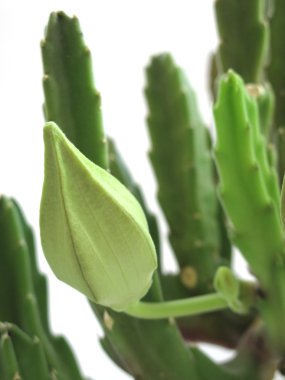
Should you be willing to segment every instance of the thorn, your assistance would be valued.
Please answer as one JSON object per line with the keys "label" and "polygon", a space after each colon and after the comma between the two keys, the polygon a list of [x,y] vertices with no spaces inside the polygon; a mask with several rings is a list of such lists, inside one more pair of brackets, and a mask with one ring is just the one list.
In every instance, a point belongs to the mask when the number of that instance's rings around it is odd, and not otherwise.
{"label": "thorn", "polygon": [[196,212],[192,214],[192,219],[195,220],[201,220],[201,214],[198,212]]}
{"label": "thorn", "polygon": [[204,246],[204,242],[201,240],[198,239],[194,241],[194,245],[196,248],[200,248]]}
{"label": "thorn", "polygon": [[33,339],[34,344],[40,344],[40,339],[36,336],[34,336]]}
{"label": "thorn", "polygon": [[192,266],[186,266],[181,269],[180,277],[181,281],[186,288],[190,288],[190,289],[194,288],[197,284],[198,280],[198,275],[196,269]]}
{"label": "thorn", "polygon": [[43,80],[44,82],[48,80],[49,79],[49,75],[48,74],[44,74],[43,76]]}
{"label": "thorn", "polygon": [[181,93],[184,94],[182,95],[187,94],[188,90],[188,88],[184,85],[182,85],[181,88]]}
{"label": "thorn", "polygon": [[59,18],[63,18],[65,15],[63,11],[58,11],[57,14],[58,19]]}
{"label": "thorn", "polygon": [[235,241],[241,237],[243,235],[238,231],[237,231],[233,225],[232,226],[231,225],[229,229],[230,237],[233,238],[231,239]]}
{"label": "thorn", "polygon": [[97,105],[100,109],[101,105],[101,96],[99,92],[97,91],[94,93],[95,101],[99,103]]}
{"label": "thorn", "polygon": [[245,129],[246,132],[249,133],[251,128],[250,129],[250,125],[248,124],[246,124]]}
{"label": "thorn", "polygon": [[217,144],[216,147],[214,147],[213,151],[216,156],[219,156],[220,154],[220,148]]}
{"label": "thorn", "polygon": [[18,241],[17,248],[28,248],[26,241],[24,239],[21,239]]}
{"label": "thorn", "polygon": [[258,286],[256,290],[256,292],[257,296],[263,299],[266,299],[267,298],[267,294],[265,290],[260,286]]}
{"label": "thorn", "polygon": [[251,170],[254,170],[252,171],[258,172],[259,170],[260,169],[258,164],[257,163],[253,163],[251,166]]}
{"label": "thorn", "polygon": [[247,92],[250,96],[254,98],[258,98],[260,96],[264,95],[265,91],[264,87],[261,85],[250,83],[251,84],[246,84],[245,89],[246,87]]}
{"label": "thorn", "polygon": [[113,319],[107,311],[105,309],[103,316],[103,322],[106,328],[110,331],[112,330],[114,324],[114,320]]}
{"label": "thorn", "polygon": [[35,297],[33,293],[30,292],[26,294],[26,300],[31,301],[29,302],[35,303],[36,301]]}
{"label": "thorn", "polygon": [[12,325],[11,323],[7,322],[0,322],[0,332],[10,331],[9,330],[11,329]]}
{"label": "thorn", "polygon": [[9,199],[8,199],[6,204],[7,208],[8,210],[9,208],[9,210],[13,208],[13,202]]}
{"label": "thorn", "polygon": [[1,332],[6,330],[6,323],[0,322],[0,332]]}
{"label": "thorn", "polygon": [[40,47],[43,48],[45,47],[47,43],[46,39],[44,39],[40,41]]}
{"label": "thorn", "polygon": [[84,52],[86,55],[90,55],[90,53],[91,53],[89,48],[86,46],[84,48]]}
{"label": "thorn", "polygon": [[275,259],[274,261],[276,266],[280,268],[284,268],[285,265],[284,260],[284,256],[283,254],[279,252],[278,251],[277,255],[275,251]]}
{"label": "thorn", "polygon": [[176,325],[176,322],[174,318],[173,317],[169,317],[171,318],[168,318],[169,325],[174,326]]}
{"label": "thorn", "polygon": [[22,379],[19,373],[17,371],[14,375],[12,380],[21,380]]}
{"label": "thorn", "polygon": [[273,211],[274,209],[274,205],[272,200],[269,200],[264,207],[264,209],[266,212]]}
{"label": "thorn", "polygon": [[8,340],[10,340],[10,337],[7,331],[6,332],[5,331],[1,337],[1,342],[3,343]]}

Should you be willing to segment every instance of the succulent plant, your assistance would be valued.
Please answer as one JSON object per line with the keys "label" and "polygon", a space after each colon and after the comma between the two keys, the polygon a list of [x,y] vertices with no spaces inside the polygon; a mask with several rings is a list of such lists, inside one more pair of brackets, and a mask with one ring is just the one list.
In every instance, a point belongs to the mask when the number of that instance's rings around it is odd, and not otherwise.
{"label": "succulent plant", "polygon": [[[147,205],[140,186],[133,179],[113,140],[105,136],[100,105],[100,96],[93,82],[91,54],[84,42],[78,19],[60,12],[51,14],[41,46],[44,71],[43,83],[45,98],[44,110],[45,172],[40,216],[41,238],[44,254],[56,276],[86,296],[104,331],[101,346],[115,363],[137,380],[224,380],[271,380],[277,372],[285,373],[285,330],[283,326],[285,311],[285,191],[282,187],[285,164],[283,63],[284,59],[282,33],[285,22],[284,0],[216,0],[215,5],[220,44],[211,61],[209,85],[214,103],[213,111],[216,133],[214,137],[200,115],[195,93],[182,70],[169,53],[154,55],[147,66],[145,94],[148,111],[147,124],[151,145],[149,157],[157,182],[159,203],[168,225],[169,241],[180,270],[175,274],[164,273],[161,264],[162,250],[160,242],[159,222]],[[70,348],[64,338],[53,336],[48,323],[46,280],[37,270],[32,232],[16,202],[2,195],[0,202],[0,272],[0,378],[4,380],[29,379],[83,379]],[[235,357],[220,365],[194,345],[203,342],[235,349]],[[246,261],[253,276],[251,281],[242,280],[233,266],[233,249],[237,247]]]}

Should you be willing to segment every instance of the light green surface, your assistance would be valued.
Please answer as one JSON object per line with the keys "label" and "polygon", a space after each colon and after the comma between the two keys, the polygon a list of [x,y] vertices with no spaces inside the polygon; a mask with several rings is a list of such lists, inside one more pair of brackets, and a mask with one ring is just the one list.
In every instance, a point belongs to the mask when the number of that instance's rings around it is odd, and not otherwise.
{"label": "light green surface", "polygon": [[42,245],[47,259],[57,277],[83,293],[92,301],[119,310],[125,309],[128,305],[137,301],[144,296],[151,284],[152,276],[157,264],[155,249],[149,233],[145,216],[139,204],[133,195],[116,179],[106,171],[91,162],[74,147],[54,123],[47,123],[44,133],[45,145],[45,176],[41,206],[41,217],[40,221]]}

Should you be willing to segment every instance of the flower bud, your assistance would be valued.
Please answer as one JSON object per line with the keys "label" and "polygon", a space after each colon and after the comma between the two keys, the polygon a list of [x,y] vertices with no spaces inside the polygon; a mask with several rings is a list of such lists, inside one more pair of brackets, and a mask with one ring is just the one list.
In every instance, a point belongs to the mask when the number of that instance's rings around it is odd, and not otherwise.
{"label": "flower bud", "polygon": [[45,155],[45,174],[41,204],[40,217],[41,239],[42,245],[47,261],[57,277],[84,294],[92,301],[119,311],[126,309],[129,305],[138,301],[145,295],[151,285],[153,273],[157,266],[157,260],[154,245],[150,236],[145,216],[139,204],[132,194],[113,176],[90,161],[71,143],[54,123],[47,123],[44,129]]}
{"label": "flower bud", "polygon": [[[241,283],[235,276],[229,267],[220,266],[217,271],[214,280],[214,286],[217,292],[221,294],[224,298],[228,304],[229,308],[233,311],[237,313],[241,313],[242,314],[248,312],[249,306],[247,300],[242,296],[241,291]],[[246,288],[244,293],[247,292]]]}
{"label": "flower bud", "polygon": [[239,293],[239,283],[238,281],[231,270],[227,267],[221,266],[223,267],[219,267],[217,271],[215,276],[214,283],[215,288],[224,298],[230,302],[231,302],[238,299]]}

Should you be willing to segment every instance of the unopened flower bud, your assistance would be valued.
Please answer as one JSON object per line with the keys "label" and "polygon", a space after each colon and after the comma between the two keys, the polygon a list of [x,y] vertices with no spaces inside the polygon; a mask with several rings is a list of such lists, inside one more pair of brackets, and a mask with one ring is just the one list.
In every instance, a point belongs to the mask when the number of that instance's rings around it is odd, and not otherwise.
{"label": "unopened flower bud", "polygon": [[217,270],[214,281],[214,286],[217,292],[221,294],[227,302],[230,309],[235,312],[242,314],[248,312],[249,306],[245,301],[244,303],[241,294],[241,283],[235,276],[231,269],[227,267],[222,266]]}
{"label": "unopened flower bud", "polygon": [[92,301],[112,308],[116,310],[124,310],[131,304],[137,302],[145,295],[151,284],[153,273],[156,269],[157,263],[155,248],[149,233],[145,216],[139,204],[132,194],[117,180],[113,176],[90,161],[71,143],[54,123],[48,123],[44,130],[45,152],[45,174],[41,204],[40,221],[42,246],[47,260],[53,271],[58,278],[84,294]]}
{"label": "unopened flower bud", "polygon": [[231,270],[227,267],[221,266],[223,267],[219,267],[217,271],[215,276],[214,283],[215,288],[219,293],[225,297],[225,299],[231,302],[237,299],[238,299],[239,293],[239,283],[238,281]]}

